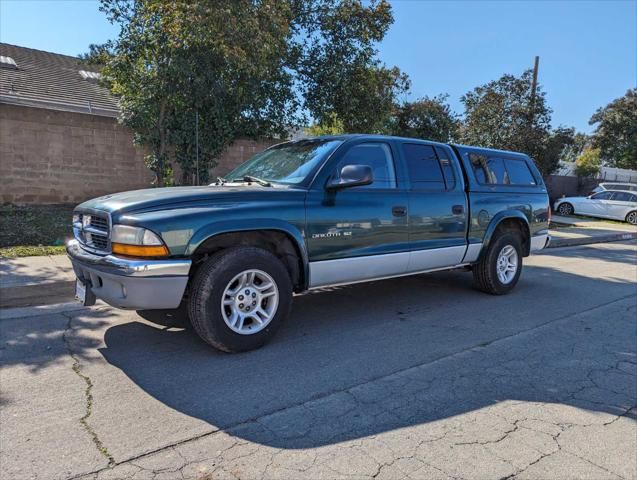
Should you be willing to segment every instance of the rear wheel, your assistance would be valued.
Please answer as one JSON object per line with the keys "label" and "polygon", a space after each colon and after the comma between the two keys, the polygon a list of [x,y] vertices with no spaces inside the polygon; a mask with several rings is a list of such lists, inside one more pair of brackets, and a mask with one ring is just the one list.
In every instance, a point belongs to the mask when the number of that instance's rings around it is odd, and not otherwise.
{"label": "rear wheel", "polygon": [[566,202],[562,203],[558,206],[558,213],[561,215],[568,216],[573,214],[574,212],[574,208],[570,203]]}
{"label": "rear wheel", "polygon": [[254,247],[236,247],[221,252],[209,258],[199,269],[193,281],[189,303],[190,318],[194,329],[203,340],[218,349],[228,352],[240,352],[258,348],[264,344],[274,335],[281,323],[288,315],[290,309],[292,296],[292,285],[286,268],[278,258],[268,251]]}
{"label": "rear wheel", "polygon": [[491,241],[487,251],[483,258],[478,264],[473,267],[473,271],[474,283],[478,289],[487,293],[498,295],[509,293],[515,286],[518,282],[522,267],[522,257],[520,236],[509,232],[500,235]]}
{"label": "rear wheel", "polygon": [[632,225],[637,225],[637,211],[633,211],[628,213],[625,219],[626,222]]}

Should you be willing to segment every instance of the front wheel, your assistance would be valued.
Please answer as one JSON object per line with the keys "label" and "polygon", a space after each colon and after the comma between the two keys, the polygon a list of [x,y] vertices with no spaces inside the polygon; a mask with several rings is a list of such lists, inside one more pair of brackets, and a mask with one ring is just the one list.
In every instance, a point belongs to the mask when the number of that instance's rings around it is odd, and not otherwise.
{"label": "front wheel", "polygon": [[484,292],[496,295],[500,295],[508,293],[514,288],[518,281],[521,273],[522,265],[521,243],[519,235],[512,233],[505,233],[492,240],[485,255],[481,261],[473,267],[473,272],[474,282],[477,288]]}
{"label": "front wheel", "polygon": [[190,318],[194,329],[203,340],[217,349],[228,352],[238,352],[251,350],[261,347],[274,335],[283,320],[288,316],[292,298],[292,284],[288,273],[282,262],[270,252],[259,248],[243,246],[225,250],[209,258],[199,269],[193,280],[189,304]]}
{"label": "front wheel", "polygon": [[632,225],[637,225],[637,211],[631,211],[633,212],[628,213],[625,219],[626,222]]}
{"label": "front wheel", "polygon": [[574,208],[570,203],[564,202],[558,206],[558,212],[560,215],[567,216],[572,215],[574,212]]}

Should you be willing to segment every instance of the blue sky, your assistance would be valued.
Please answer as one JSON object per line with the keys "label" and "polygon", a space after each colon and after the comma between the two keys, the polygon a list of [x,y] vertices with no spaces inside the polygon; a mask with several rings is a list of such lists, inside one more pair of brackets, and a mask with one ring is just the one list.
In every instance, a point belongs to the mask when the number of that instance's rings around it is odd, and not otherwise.
{"label": "blue sky", "polygon": [[[452,107],[459,112],[463,111],[459,98],[470,89],[507,73],[519,74],[532,66],[534,55],[540,55],[539,79],[544,88],[553,111],[553,125],[574,126],[582,131],[589,132],[588,120],[595,110],[637,86],[637,0],[578,1],[522,0],[468,1],[404,0],[392,2],[395,21],[380,47],[381,60],[390,65],[396,65],[409,74],[412,81],[412,91],[409,98],[448,93]],[[65,54],[76,55],[85,51],[90,43],[100,43],[117,35],[117,31],[98,9],[99,2],[91,0],[0,0],[0,41]]]}

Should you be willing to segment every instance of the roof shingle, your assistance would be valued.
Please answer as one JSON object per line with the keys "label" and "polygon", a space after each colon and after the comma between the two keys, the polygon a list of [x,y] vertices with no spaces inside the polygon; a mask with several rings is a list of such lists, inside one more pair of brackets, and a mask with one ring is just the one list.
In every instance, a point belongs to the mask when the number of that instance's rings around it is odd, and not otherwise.
{"label": "roof shingle", "polygon": [[98,115],[115,117],[118,113],[118,101],[108,90],[93,79],[85,79],[79,72],[92,70],[77,58],[8,44],[0,42],[0,56],[12,57],[18,68],[0,68],[0,103],[5,103],[68,111],[73,111]]}

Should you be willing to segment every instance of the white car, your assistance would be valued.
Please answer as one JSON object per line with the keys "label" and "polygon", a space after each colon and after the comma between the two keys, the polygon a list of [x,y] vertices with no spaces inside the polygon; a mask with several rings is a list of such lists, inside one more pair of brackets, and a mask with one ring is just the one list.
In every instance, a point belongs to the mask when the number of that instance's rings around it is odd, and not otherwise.
{"label": "white car", "polygon": [[637,184],[633,183],[609,182],[603,182],[598,185],[591,193],[592,194],[597,193],[608,190],[621,190],[626,191],[637,192]]}
{"label": "white car", "polygon": [[561,215],[566,215],[577,214],[610,219],[625,221],[633,225],[637,225],[637,192],[621,190],[607,190],[585,197],[567,197],[558,199],[554,205],[554,210]]}

